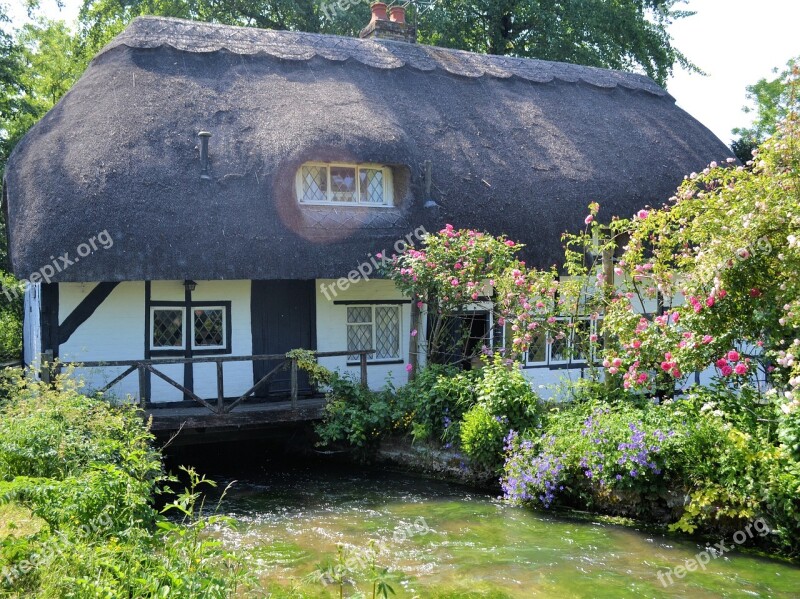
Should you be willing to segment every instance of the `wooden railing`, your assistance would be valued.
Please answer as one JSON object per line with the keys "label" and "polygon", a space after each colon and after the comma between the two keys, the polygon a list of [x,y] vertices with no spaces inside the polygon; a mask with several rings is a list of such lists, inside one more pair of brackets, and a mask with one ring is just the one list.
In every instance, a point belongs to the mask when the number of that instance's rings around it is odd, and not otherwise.
{"label": "wooden railing", "polygon": [[[104,393],[133,373],[138,372],[138,385],[140,402],[143,408],[149,405],[147,374],[155,375],[180,391],[187,397],[216,414],[227,414],[256,393],[263,386],[280,372],[290,369],[290,396],[292,408],[297,408],[299,391],[298,382],[298,361],[283,354],[268,355],[230,356],[187,358],[151,359],[112,361],[61,362],[56,365],[57,370],[68,367],[81,368],[126,367],[124,371],[98,391]],[[216,381],[217,393],[215,399],[203,399],[195,393],[159,370],[160,366],[180,364],[201,364],[213,362],[216,366]],[[279,361],[278,365],[273,368],[247,391],[231,401],[227,402],[224,393],[223,364],[233,362],[246,362]],[[358,355],[360,364],[360,383],[367,388],[367,358],[375,350],[359,350],[361,351],[312,352],[316,358],[351,356]]]}

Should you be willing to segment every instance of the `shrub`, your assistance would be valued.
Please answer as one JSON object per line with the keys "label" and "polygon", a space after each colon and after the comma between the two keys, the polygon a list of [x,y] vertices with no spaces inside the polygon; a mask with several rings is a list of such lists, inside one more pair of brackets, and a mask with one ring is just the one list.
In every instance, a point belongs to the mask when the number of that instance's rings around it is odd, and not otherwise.
{"label": "shrub", "polygon": [[498,466],[500,453],[506,429],[500,416],[495,416],[486,404],[477,404],[468,410],[464,415],[461,425],[460,434],[461,446],[465,452],[476,465],[491,468]]}
{"label": "shrub", "polygon": [[0,501],[23,506],[47,523],[23,534],[0,539],[0,594],[42,598],[59,597],[229,597],[243,584],[242,559],[226,551],[206,533],[211,526],[224,527],[228,523],[215,516],[201,516],[202,501],[196,487],[207,482],[190,472],[191,487],[168,507],[187,516],[182,523],[168,520],[154,510],[154,497],[164,482],[159,453],[150,446],[151,436],[139,410],[131,406],[113,406],[101,399],[80,395],[78,383],[67,376],[59,377],[52,387],[27,378],[20,372],[6,373],[5,400],[0,406]]}
{"label": "shrub", "polygon": [[391,431],[397,418],[397,410],[396,403],[391,385],[378,393],[364,387],[349,374],[330,373],[324,421],[316,426],[316,430],[322,443],[342,442],[365,452],[375,447],[383,435]]}
{"label": "shrub", "polygon": [[437,365],[430,365],[417,374],[415,379],[397,390],[398,409],[403,413],[396,425],[398,429],[410,431],[415,440],[439,439],[446,443],[450,443],[458,438],[459,423],[463,415],[476,401],[475,385],[478,373],[474,371],[460,371],[452,367]]}
{"label": "shrub", "polygon": [[477,402],[485,406],[493,415],[504,419],[506,424],[513,430],[522,430],[538,426],[541,406],[541,402],[539,398],[532,390],[529,382],[522,372],[518,363],[513,363],[504,359],[499,355],[495,355],[491,362],[487,362],[480,372],[476,385]]}

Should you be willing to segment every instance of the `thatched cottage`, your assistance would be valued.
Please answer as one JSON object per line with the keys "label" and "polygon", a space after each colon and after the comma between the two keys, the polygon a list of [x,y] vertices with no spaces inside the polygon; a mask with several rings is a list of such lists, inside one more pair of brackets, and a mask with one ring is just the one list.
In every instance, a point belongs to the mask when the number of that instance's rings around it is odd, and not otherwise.
{"label": "thatched cottage", "polygon": [[[644,75],[534,60],[482,55],[415,44],[406,24],[376,18],[361,39],[225,26],[163,18],[138,18],[95,57],[81,79],[18,145],[8,163],[3,192],[13,273],[32,282],[26,290],[25,361],[33,363],[43,351],[69,362],[275,354],[299,347],[327,351],[378,350],[369,360],[370,382],[377,387],[389,375],[402,384],[409,358],[411,305],[389,282],[374,277],[375,256],[446,223],[506,234],[525,243],[526,260],[545,267],[561,259],[560,233],[582,222],[589,201],[601,202],[605,214],[629,214],[669,196],[685,174],[731,153],[711,132],[676,105],[673,97]],[[163,371],[202,397],[217,394],[213,363],[164,365]],[[270,364],[242,360],[224,364],[225,395],[237,395],[260,379]],[[528,373],[546,382],[571,364],[549,348],[531,354]],[[181,391],[154,377],[150,394],[154,402],[181,399]],[[87,370],[90,385],[110,380],[124,367]],[[355,368],[353,355],[322,360],[329,367]],[[117,384],[116,392],[137,394],[135,375]]]}

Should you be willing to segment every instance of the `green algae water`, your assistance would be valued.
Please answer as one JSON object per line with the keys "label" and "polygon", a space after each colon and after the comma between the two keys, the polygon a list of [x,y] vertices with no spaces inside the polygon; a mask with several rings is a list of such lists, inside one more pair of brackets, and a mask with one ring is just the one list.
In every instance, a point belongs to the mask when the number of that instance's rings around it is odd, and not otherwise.
{"label": "green algae water", "polygon": [[[704,571],[687,572],[683,578],[659,579],[657,574],[684,564],[704,549],[703,545],[608,524],[571,520],[508,505],[493,496],[455,485],[393,472],[303,465],[268,471],[250,480],[237,481],[221,504],[221,510],[241,522],[238,531],[225,533],[224,542],[231,547],[248,547],[254,556],[250,566],[257,572],[265,597],[339,597],[339,586],[302,580],[322,562],[334,560],[341,543],[355,566],[373,539],[378,565],[390,568],[389,580],[398,597],[447,598],[611,597],[800,597],[800,568],[787,563],[758,557],[734,550],[710,560]],[[358,574],[344,586],[344,597],[372,596],[372,587]]]}

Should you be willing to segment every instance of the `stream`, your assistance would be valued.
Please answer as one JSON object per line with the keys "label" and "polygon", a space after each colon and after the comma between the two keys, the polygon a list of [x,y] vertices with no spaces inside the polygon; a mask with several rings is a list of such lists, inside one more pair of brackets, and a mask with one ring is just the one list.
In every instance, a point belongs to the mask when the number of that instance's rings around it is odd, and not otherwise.
{"label": "stream", "polygon": [[[398,597],[446,598],[612,597],[800,597],[800,568],[778,560],[763,558],[737,550],[732,539],[725,540],[728,551],[723,555],[707,553],[708,563],[692,572],[674,570],[704,551],[703,543],[641,532],[629,527],[568,518],[507,505],[492,495],[454,484],[391,471],[325,464],[272,465],[256,475],[248,474],[233,485],[219,506],[220,512],[234,517],[242,526],[224,533],[224,542],[229,548],[248,547],[266,597],[339,597],[339,586],[301,580],[319,564],[337,558],[337,544],[344,544],[351,565],[364,566],[369,542],[374,539],[378,565],[390,568],[390,583]],[[372,586],[356,574],[344,588],[344,597],[357,596],[359,588],[372,598]]]}

